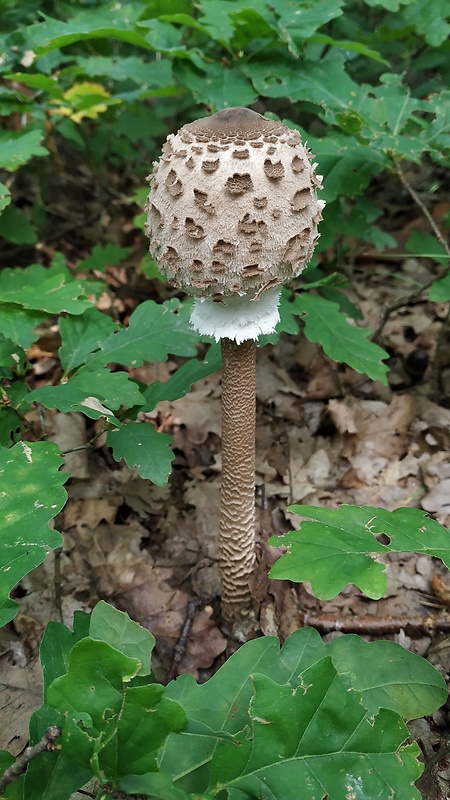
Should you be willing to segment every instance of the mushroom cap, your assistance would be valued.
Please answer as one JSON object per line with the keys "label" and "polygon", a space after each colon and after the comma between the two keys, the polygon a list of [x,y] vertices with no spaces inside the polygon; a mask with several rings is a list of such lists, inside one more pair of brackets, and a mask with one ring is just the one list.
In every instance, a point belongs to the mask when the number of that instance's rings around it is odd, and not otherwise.
{"label": "mushroom cap", "polygon": [[183,126],[177,133],[168,136],[159,161],[154,163],[153,174],[149,177],[151,188],[146,207],[148,214],[146,231],[150,239],[150,251],[170,283],[195,296],[217,299],[240,295],[256,300],[266,290],[277,286],[300,274],[311,257],[318,237],[317,229],[324,203],[317,199],[317,189],[321,187],[321,177],[316,175],[311,153],[301,142],[299,133],[246,108],[232,107]]}

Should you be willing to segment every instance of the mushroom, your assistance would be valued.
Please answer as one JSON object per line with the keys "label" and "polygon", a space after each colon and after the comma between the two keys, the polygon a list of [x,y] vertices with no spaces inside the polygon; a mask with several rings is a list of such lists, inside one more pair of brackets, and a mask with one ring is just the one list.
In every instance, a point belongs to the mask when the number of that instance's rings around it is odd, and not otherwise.
{"label": "mushroom", "polygon": [[301,273],[312,255],[318,236],[317,229],[324,203],[316,198],[322,179],[316,173],[311,154],[301,142],[300,134],[247,108],[232,107],[183,126],[176,134],[169,134],[149,179],[151,188],[146,207],[150,251],[170,283],[195,296],[191,324],[199,332],[222,340],[222,459],[221,512],[219,546],[222,589],[221,604],[224,623],[237,639],[245,641],[257,628],[250,587],[255,565],[255,375],[256,337],[273,332],[279,320],[280,285]]}

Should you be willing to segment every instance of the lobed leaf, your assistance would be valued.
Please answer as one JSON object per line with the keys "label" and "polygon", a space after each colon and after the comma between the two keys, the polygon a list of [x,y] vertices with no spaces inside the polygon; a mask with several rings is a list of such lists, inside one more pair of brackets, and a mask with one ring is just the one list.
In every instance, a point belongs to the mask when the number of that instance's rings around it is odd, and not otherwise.
{"label": "lobed leaf", "polygon": [[409,734],[400,717],[421,716],[442,704],[446,696],[445,682],[436,670],[422,659],[392,642],[367,643],[356,636],[343,636],[326,645],[316,630],[305,628],[293,632],[280,650],[278,640],[266,637],[246,643],[204,684],[198,685],[190,675],[182,675],[167,686],[167,696],[182,704],[189,722],[180,736],[170,736],[162,750],[160,768],[174,779],[176,786],[188,793],[203,792],[210,796],[226,790],[229,798],[263,795],[272,798],[296,798],[301,784],[302,798],[333,797],[341,800],[361,781],[361,797],[419,797],[411,787],[421,770],[416,760],[418,747],[401,747]]}
{"label": "lobed leaf", "polygon": [[164,697],[164,687],[154,683],[147,685],[130,685],[130,681],[138,674],[141,664],[139,660],[128,656],[104,642],[87,637],[77,642],[71,650],[67,673],[53,681],[48,690],[48,704],[66,715],[62,744],[63,752],[67,751],[75,762],[92,771],[103,781],[116,781],[126,774],[144,774],[150,771],[156,771],[156,753],[171,731],[181,731],[185,724],[185,714],[178,704]]}
{"label": "lobed leaf", "polygon": [[201,338],[189,328],[189,308],[176,304],[167,303],[160,305],[149,299],[137,307],[130,318],[128,327],[111,334],[107,339],[101,342],[99,350],[87,358],[88,365],[116,363],[135,367],[149,361],[166,361],[169,354],[188,356],[196,355],[195,343]]}
{"label": "lobed leaf", "polygon": [[211,763],[210,790],[214,793],[227,789],[230,800],[245,796],[256,797],[262,794],[271,799],[296,800],[301,785],[304,800],[326,797],[330,800],[341,800],[352,795],[364,798],[387,797],[403,800],[406,796],[419,799],[421,794],[412,786],[422,771],[417,759],[419,752],[418,744],[402,747],[409,734],[405,724],[396,713],[382,708],[372,720],[362,704],[360,694],[354,690],[347,676],[339,675],[330,658],[325,658],[303,672],[300,687],[296,691],[289,685],[279,685],[269,677],[257,674],[253,676],[254,694],[249,711],[251,730],[244,730],[230,742],[220,742]]}
{"label": "lobed leaf", "polygon": [[55,264],[48,268],[42,266],[38,264],[33,264],[23,269],[16,269],[4,268],[0,274],[0,293],[3,303],[13,303],[32,310],[45,311],[52,314],[64,311],[74,314],[80,314],[86,309],[92,307],[92,302],[86,296],[87,287],[83,282],[75,280],[67,269],[60,264]]}
{"label": "lobed leaf", "polygon": [[[377,553],[400,552],[416,552],[439,558],[450,569],[450,532],[428,517],[423,511],[413,508],[401,508],[391,512],[379,508],[364,506],[341,505],[339,509],[322,508],[310,506],[291,506],[290,511],[303,517],[309,517],[312,521],[302,521],[300,530],[292,531],[281,537],[272,537],[271,542],[274,546],[288,546],[288,552],[275,563],[269,573],[271,578],[299,581],[311,581],[313,592],[322,599],[330,599],[340,592],[348,583],[353,583],[370,598],[379,599],[386,590],[386,565],[376,560]],[[376,537],[382,534],[388,538],[389,544],[382,544]]]}
{"label": "lobed leaf", "polygon": [[45,313],[38,311],[25,309],[18,305],[0,302],[0,331],[6,338],[10,339],[23,348],[28,348],[38,337],[38,333],[34,333],[36,328],[47,316]]}
{"label": "lobed leaf", "polygon": [[134,621],[127,614],[100,600],[94,608],[90,617],[89,634],[91,638],[103,641],[128,656],[139,659],[141,665],[137,675],[150,675],[150,660],[155,641],[154,635]]}
{"label": "lobed leaf", "polygon": [[11,194],[9,188],[2,183],[0,183],[0,212],[4,211],[5,208],[10,204],[11,200]]}
{"label": "lobed leaf", "polygon": [[34,156],[48,156],[48,150],[40,144],[44,138],[44,133],[40,130],[36,130],[16,132],[2,130],[0,133],[0,168],[12,172],[16,170],[28,161]]}
{"label": "lobed leaf", "polygon": [[62,508],[66,500],[66,493],[62,486],[69,475],[58,471],[63,461],[56,446],[47,442],[30,443],[20,442],[10,449],[0,448],[0,507],[2,534],[0,541],[0,625],[5,624],[15,616],[19,604],[9,599],[9,592],[26,574],[43,562],[50,549],[61,545],[63,537],[48,524]]}
{"label": "lobed leaf", "polygon": [[131,470],[136,466],[140,476],[150,480],[158,486],[166,485],[171,469],[171,465],[174,455],[169,446],[173,439],[167,434],[158,432],[151,423],[143,423],[129,422],[109,431],[107,435],[106,444],[112,448],[114,457],[118,462],[123,458]]}
{"label": "lobed leaf", "polygon": [[203,361],[195,359],[191,359],[181,366],[164,382],[156,381],[149,385],[142,393],[146,400],[145,404],[141,410],[144,411],[152,411],[158,403],[163,400],[174,401],[183,397],[190,391],[193,383],[220,369],[221,363],[221,351],[220,344],[214,342],[209,349]]}
{"label": "lobed leaf", "polygon": [[85,362],[87,356],[100,348],[101,341],[105,339],[116,330],[118,326],[107,314],[101,313],[98,309],[91,307],[78,316],[60,317],[59,326],[62,343],[59,353],[61,364],[67,374]]}
{"label": "lobed leaf", "polygon": [[56,386],[44,386],[32,391],[28,396],[29,402],[38,402],[48,408],[56,408],[65,413],[72,411],[79,411],[94,419],[105,417],[111,421],[117,423],[113,411],[119,410],[121,406],[131,407],[142,405],[145,401],[136,383],[130,379],[125,371],[111,372],[107,367],[94,367],[89,364],[82,368],[67,381]]}
{"label": "lobed leaf", "polygon": [[306,337],[311,341],[320,344],[327,355],[336,361],[346,363],[355,370],[367,375],[374,380],[379,380],[387,384],[386,373],[389,367],[381,362],[388,357],[388,354],[380,347],[367,339],[370,330],[349,324],[345,316],[341,314],[338,305],[319,296],[306,293],[302,293],[295,298],[294,305],[295,313],[302,315],[304,319]]}

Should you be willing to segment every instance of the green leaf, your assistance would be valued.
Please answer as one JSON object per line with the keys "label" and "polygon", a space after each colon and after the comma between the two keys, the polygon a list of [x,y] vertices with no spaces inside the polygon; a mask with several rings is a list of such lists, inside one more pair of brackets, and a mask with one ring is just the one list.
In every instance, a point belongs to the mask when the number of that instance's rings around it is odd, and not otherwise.
{"label": "green leaf", "polygon": [[7,447],[11,445],[13,440],[12,434],[21,429],[23,425],[23,423],[21,419],[14,409],[7,406],[0,405],[0,447]]}
{"label": "green leaf", "polygon": [[105,642],[125,655],[139,659],[141,666],[137,675],[150,675],[150,660],[155,641],[154,637],[149,631],[130,619],[129,615],[100,600],[93,609],[90,620],[89,634],[92,639],[97,639]]}
{"label": "green leaf", "polygon": [[359,109],[363,114],[366,110],[370,115],[369,126],[379,127],[381,129],[386,127],[395,135],[399,134],[416,111],[426,110],[427,106],[424,102],[414,97],[409,87],[402,83],[402,76],[391,73],[386,73],[380,76],[380,84],[371,90],[371,96],[364,100]]}
{"label": "green leaf", "polygon": [[332,20],[342,15],[343,0],[315,0],[311,2],[303,2],[299,8],[289,0],[278,0],[272,5],[278,18],[278,28],[281,40],[286,43],[291,53],[296,57],[301,56],[301,51],[297,46],[297,42],[302,43],[314,35],[317,30]]}
{"label": "green leaf", "polygon": [[196,355],[195,343],[201,338],[189,328],[190,305],[165,303],[161,306],[150,300],[139,305],[131,316],[128,327],[110,335],[100,346],[99,351],[86,359],[88,364],[99,364],[116,363],[134,367],[150,361],[166,361],[169,354],[188,356]]}
{"label": "green leaf", "polygon": [[62,342],[59,354],[62,366],[67,374],[85,362],[87,355],[99,349],[101,341],[105,339],[118,328],[117,324],[106,314],[102,313],[94,307],[90,307],[79,316],[60,317],[59,326]]}
{"label": "green leaf", "polygon": [[103,76],[116,81],[132,81],[144,89],[151,87],[166,87],[173,84],[172,65],[170,61],[166,59],[151,61],[146,61],[135,56],[115,58],[100,56],[93,56],[88,58],[84,57],[78,57],[77,64],[85,74],[92,77]]}
{"label": "green leaf", "polygon": [[222,109],[232,105],[239,105],[246,106],[256,102],[257,94],[251,82],[238,66],[225,67],[217,63],[207,63],[203,72],[187,61],[180,61],[176,66],[175,73],[181,83],[191,91],[196,102],[209,105],[214,110]]}
{"label": "green leaf", "polygon": [[[271,542],[274,546],[287,546],[289,551],[272,566],[270,578],[298,581],[311,581],[313,592],[322,599],[329,599],[335,596],[349,583],[353,583],[370,598],[379,599],[386,591],[386,565],[376,561],[377,553],[408,552],[420,553],[439,558],[450,569],[450,533],[420,510],[412,508],[401,508],[391,512],[379,508],[342,505],[338,510],[308,506],[291,506],[290,511],[315,521],[303,521],[299,531],[292,531],[281,537],[272,537]],[[376,537],[382,534],[388,536],[389,544],[382,544]]]}
{"label": "green leaf", "polygon": [[140,31],[136,29],[136,23],[141,13],[141,8],[126,4],[120,7],[84,9],[76,13],[66,22],[50,17],[41,12],[44,21],[30,26],[23,31],[29,47],[35,51],[38,56],[80,41],[105,38],[127,42],[132,45],[149,49],[150,46]]}
{"label": "green leaf", "polygon": [[[66,800],[70,800],[72,794],[85,785],[91,777],[92,771],[77,764],[59,749],[53,752],[42,753],[38,758],[34,759],[29,763],[25,776],[23,800]],[[32,715],[30,722],[30,741],[35,744],[42,739],[49,725],[60,725],[63,729],[65,722],[65,717],[59,712],[47,706],[43,706]]]}
{"label": "green leaf", "polygon": [[[350,78],[345,70],[345,60],[342,53],[336,51],[326,59],[316,61],[304,59],[298,60],[283,58],[250,61],[243,67],[243,71],[251,80],[258,94],[273,98],[289,98],[290,102],[310,102],[319,106],[321,115],[327,121],[333,123],[337,112],[358,110],[358,101],[366,95],[366,91]],[[330,74],[334,76],[330,81]]]}
{"label": "green leaf", "polygon": [[388,367],[381,361],[389,356],[381,347],[367,340],[370,330],[349,324],[344,316],[340,313],[338,305],[323,298],[312,294],[302,293],[295,298],[294,305],[295,313],[304,316],[305,334],[310,341],[320,344],[327,355],[336,361],[346,363],[355,370],[367,375],[372,379],[387,383],[386,374]]}
{"label": "green leaf", "polygon": [[44,386],[32,391],[28,396],[29,402],[38,402],[48,408],[57,408],[64,413],[71,411],[81,411],[91,418],[96,419],[105,416],[114,420],[113,410],[117,410],[122,406],[131,407],[144,404],[144,399],[135,382],[129,379],[128,374],[122,371],[112,373],[107,367],[96,367],[89,365],[82,368],[65,383],[54,386]]}
{"label": "green leaf", "polygon": [[431,258],[442,264],[446,264],[450,267],[448,254],[442,244],[432,234],[419,231],[414,231],[409,237],[405,245],[407,251],[419,256],[424,257]]}
{"label": "green leaf", "polygon": [[437,280],[431,285],[428,291],[428,296],[430,301],[437,302],[448,302],[450,299],[450,272],[443,277]]}
{"label": "green leaf", "polygon": [[[155,800],[193,800],[184,792],[175,786],[172,780],[168,775],[158,772],[154,772],[143,775],[128,775],[120,781],[119,788],[127,793],[131,795],[144,795]],[[203,799],[196,794],[196,800],[201,800]]]}
{"label": "green leaf", "polygon": [[345,50],[358,53],[379,63],[390,66],[388,61],[381,56],[379,52],[367,46],[367,44],[361,42],[348,40],[337,40],[324,34],[316,34],[310,38],[310,43],[319,43],[341,48]]}
{"label": "green leaf", "polygon": [[33,264],[23,269],[19,268],[15,269],[5,268],[0,273],[0,294],[3,303],[14,303],[22,306],[27,309],[45,311],[52,314],[64,311],[74,314],[80,314],[87,308],[91,308],[92,304],[86,297],[86,286],[80,281],[74,280],[68,270],[59,264],[46,268],[38,264]]}
{"label": "green leaf", "polygon": [[367,642],[355,635],[346,635],[335,639],[329,644],[333,662],[338,672],[350,675],[352,686],[362,693],[363,704],[369,712],[375,714],[379,708],[389,708],[398,712],[407,720],[415,719],[433,713],[432,710],[446,702],[447,692],[445,681],[437,670],[426,660],[417,656],[394,642],[386,641]]}
{"label": "green leaf", "polygon": [[0,213],[10,204],[11,200],[11,196],[9,188],[2,183],[0,183]]}
{"label": "green leaf", "polygon": [[40,646],[40,654],[44,683],[44,701],[46,700],[48,688],[55,679],[65,674],[68,669],[70,652],[75,643],[88,635],[89,631],[89,616],[83,612],[75,612],[74,621],[74,630],[72,631],[60,622],[51,621],[47,623]]}
{"label": "green leaf", "polygon": [[23,365],[26,360],[26,355],[22,348],[18,347],[16,343],[5,337],[0,332],[0,367],[17,367],[22,364]]}
{"label": "green leaf", "polygon": [[66,500],[66,493],[62,486],[69,475],[57,471],[63,462],[56,445],[49,443],[30,443],[20,442],[10,449],[0,448],[0,506],[2,534],[0,542],[0,625],[5,624],[16,615],[18,604],[8,599],[9,592],[26,574],[44,561],[50,548],[56,548],[62,544],[62,536],[47,524],[62,508]]}
{"label": "green leaf", "polygon": [[44,313],[25,309],[18,305],[4,303],[0,301],[0,331],[6,338],[10,339],[23,348],[27,348],[37,339],[39,334],[35,332],[35,328],[48,316]]}
{"label": "green leaf", "polygon": [[165,400],[174,401],[186,395],[190,390],[193,383],[220,369],[221,363],[221,351],[220,344],[214,342],[211,346],[204,360],[191,359],[176,370],[166,382],[154,381],[143,393],[146,400],[145,406],[140,409],[143,411],[152,411],[159,401]]}
{"label": "green leaf", "polygon": [[414,2],[409,2],[407,7],[403,12],[404,17],[408,22],[413,24],[417,32],[422,35],[430,46],[436,48],[445,43],[449,36],[450,32],[450,8],[447,0],[414,0]]}
{"label": "green leaf", "polygon": [[[443,703],[445,685],[439,673],[417,656],[390,642],[367,643],[355,636],[345,636],[326,645],[314,629],[304,628],[293,632],[281,649],[277,638],[265,637],[245,643],[206,684],[198,685],[190,675],[182,675],[167,686],[167,695],[181,704],[187,713],[188,726],[180,736],[170,736],[163,750],[160,765],[161,771],[173,777],[178,787],[189,793],[206,792],[209,785],[215,795],[220,785],[231,797],[258,796],[262,787],[254,782],[276,764],[277,776],[264,786],[272,798],[297,798],[299,785],[309,788],[304,771],[318,763],[317,775],[327,774],[330,780],[342,781],[346,772],[349,780],[355,782],[361,776],[360,765],[370,773],[375,758],[377,779],[391,781],[394,765],[400,770],[403,757],[413,775],[418,776],[421,767],[414,760],[418,750],[398,750],[408,733],[397,713],[420,716]],[[384,797],[386,792],[378,787],[378,793],[369,791],[360,797]],[[289,771],[289,779],[279,785],[277,775]],[[374,722],[381,705],[388,709]],[[399,792],[398,799],[418,796]],[[346,792],[328,795],[342,800]],[[409,682],[411,691],[401,689],[404,682]],[[263,696],[267,701],[265,708],[258,704]],[[322,798],[324,790],[310,797]],[[399,781],[406,781],[406,769]],[[395,761],[393,752],[398,752],[399,760]],[[254,770],[249,776],[249,763]]]}
{"label": "green leaf", "polygon": [[123,258],[128,254],[129,248],[121,247],[112,243],[109,243],[104,246],[98,245],[94,246],[89,256],[78,263],[76,267],[77,271],[92,271],[94,270],[104,272],[107,266],[118,265]]}
{"label": "green leaf", "polygon": [[137,466],[140,477],[149,479],[158,486],[162,486],[166,484],[171,471],[171,465],[174,455],[169,446],[173,440],[168,434],[157,432],[151,423],[139,423],[129,422],[109,431],[107,435],[106,444],[112,448],[115,460],[119,461],[122,457],[131,469]]}
{"label": "green leaf", "polygon": [[37,240],[37,235],[35,230],[25,215],[15,206],[9,205],[0,217],[0,236],[10,242],[17,244],[34,244]]}
{"label": "green leaf", "polygon": [[63,737],[63,751],[79,764],[91,769],[101,780],[115,781],[128,774],[144,774],[157,769],[156,754],[170,732],[182,730],[185,724],[185,714],[178,704],[164,697],[164,687],[157,684],[138,686],[129,686],[131,679],[137,675],[141,666],[138,659],[128,657],[103,641],[85,638],[75,644],[71,652],[67,674],[55,680],[48,689],[48,704],[66,715]]}
{"label": "green leaf", "polygon": [[50,77],[46,75],[35,73],[15,72],[17,73],[8,73],[5,77],[8,81],[12,81],[22,85],[48,93],[52,99],[57,98],[59,99],[63,97],[63,93],[58,84],[58,81],[56,77]]}
{"label": "green leaf", "polygon": [[34,156],[48,156],[48,151],[41,144],[45,134],[40,130],[36,130],[16,132],[0,130],[0,168],[13,172],[28,161]]}
{"label": "green leaf", "polygon": [[[328,204],[344,195],[350,197],[360,194],[369,184],[373,176],[390,167],[390,162],[384,153],[378,151],[369,145],[357,141],[354,136],[334,130],[319,139],[308,134],[300,129],[303,140],[312,148],[319,165],[319,170],[326,178],[321,196]],[[345,127],[354,117],[354,111],[349,115],[336,115],[336,120],[340,127]]]}
{"label": "green leaf", "polygon": [[289,684],[281,686],[264,675],[253,675],[254,695],[249,712],[251,729],[238,734],[233,742],[220,742],[211,763],[210,789],[215,793],[226,788],[230,798],[264,796],[270,786],[271,796],[291,800],[298,797],[298,787],[302,786],[302,799],[309,800],[325,797],[336,800],[358,794],[361,798],[390,797],[400,800],[405,797],[420,799],[419,793],[412,785],[422,771],[416,759],[419,752],[417,744],[401,747],[410,732],[396,712],[383,709],[372,720],[362,705],[359,693],[353,690],[347,677],[338,675],[331,660],[327,657],[302,673],[302,690],[294,691]]}

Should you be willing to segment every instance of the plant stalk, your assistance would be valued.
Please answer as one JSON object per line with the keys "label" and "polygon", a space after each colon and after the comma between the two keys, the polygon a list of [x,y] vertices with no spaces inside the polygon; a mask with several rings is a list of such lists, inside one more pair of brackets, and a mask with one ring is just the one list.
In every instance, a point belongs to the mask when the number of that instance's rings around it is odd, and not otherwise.
{"label": "plant stalk", "polygon": [[219,546],[222,593],[221,599],[223,620],[228,629],[238,640],[243,641],[255,635],[256,627],[250,584],[256,562],[255,549],[255,493],[256,345],[252,339],[239,344],[225,337],[221,342],[222,354],[222,473],[220,531]]}

